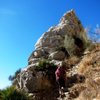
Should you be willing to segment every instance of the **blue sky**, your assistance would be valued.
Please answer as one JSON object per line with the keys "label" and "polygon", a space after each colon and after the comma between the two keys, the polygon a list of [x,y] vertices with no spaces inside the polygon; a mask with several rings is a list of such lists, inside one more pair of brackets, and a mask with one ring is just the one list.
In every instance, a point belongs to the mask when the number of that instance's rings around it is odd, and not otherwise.
{"label": "blue sky", "polygon": [[14,73],[15,71],[20,68],[25,68],[23,67],[27,66],[27,60],[29,56],[34,49],[34,45],[43,32],[47,31],[50,26],[56,25],[63,14],[67,11],[71,9],[73,9],[75,10],[77,15],[80,19],[83,24],[84,27],[89,26],[95,27],[98,23],[100,26],[100,0],[0,0],[0,88],[3,88],[9,85],[10,83],[8,80],[9,75],[15,74]]}

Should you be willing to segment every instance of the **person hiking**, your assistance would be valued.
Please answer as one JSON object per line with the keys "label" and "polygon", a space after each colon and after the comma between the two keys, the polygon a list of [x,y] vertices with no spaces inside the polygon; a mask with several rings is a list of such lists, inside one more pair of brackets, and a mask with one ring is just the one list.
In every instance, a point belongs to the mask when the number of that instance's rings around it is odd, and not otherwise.
{"label": "person hiking", "polygon": [[59,94],[62,95],[63,95],[63,91],[65,87],[65,80],[66,76],[65,78],[66,73],[65,69],[66,70],[64,65],[62,64],[64,63],[59,63],[57,68],[55,72],[56,78],[56,80],[59,86]]}

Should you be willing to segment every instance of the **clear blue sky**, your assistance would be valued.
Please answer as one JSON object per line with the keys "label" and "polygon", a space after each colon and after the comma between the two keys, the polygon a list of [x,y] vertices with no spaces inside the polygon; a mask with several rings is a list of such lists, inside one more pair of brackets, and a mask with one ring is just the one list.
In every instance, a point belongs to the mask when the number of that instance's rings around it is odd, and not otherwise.
{"label": "clear blue sky", "polygon": [[0,0],[0,88],[3,88],[9,85],[10,83],[8,80],[9,75],[12,75],[18,69],[27,66],[27,60],[29,56],[34,49],[34,45],[43,32],[47,31],[47,29],[51,26],[56,25],[63,14],[67,11],[71,9],[73,9],[77,12],[76,13],[82,22],[84,26],[90,25],[93,27],[95,27],[97,23],[98,24],[100,25],[100,0]]}

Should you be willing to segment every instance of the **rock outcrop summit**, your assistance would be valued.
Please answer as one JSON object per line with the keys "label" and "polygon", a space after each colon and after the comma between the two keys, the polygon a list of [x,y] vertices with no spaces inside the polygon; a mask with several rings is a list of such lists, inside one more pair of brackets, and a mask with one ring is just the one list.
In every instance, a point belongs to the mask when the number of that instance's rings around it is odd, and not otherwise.
{"label": "rock outcrop summit", "polygon": [[[86,100],[88,99],[82,99],[82,98],[82,96],[79,96],[80,92],[83,91],[88,91],[85,89],[88,89],[87,81],[85,80],[89,80],[89,78],[87,72],[89,72],[88,68],[89,69],[91,70],[92,76],[94,76],[95,77],[93,72],[95,72],[95,70],[98,70],[98,66],[97,68],[92,66],[92,61],[95,66],[100,65],[99,61],[97,60],[100,60],[100,55],[99,57],[100,51],[100,45],[91,43],[86,34],[80,20],[79,20],[74,11],[75,10],[71,10],[66,13],[63,16],[58,24],[59,25],[54,26],[50,28],[44,33],[42,35],[36,43],[35,46],[35,50],[33,51],[28,59],[28,63],[27,67],[22,70],[13,81],[13,85],[14,85],[20,90],[22,90],[29,93],[32,93],[34,99],[32,100],[62,100],[58,95],[58,90],[57,85],[55,79],[55,71],[57,67],[57,66],[61,61],[64,64],[67,70],[66,71],[66,84],[67,92],[65,92],[65,99],[63,100],[75,100],[73,99],[77,97],[81,98],[76,100]],[[95,62],[93,62],[91,57],[95,58]],[[85,95],[85,92],[82,94],[80,95]],[[93,100],[94,99],[90,99],[88,100]],[[95,68],[97,69],[95,69],[93,70],[93,68]],[[91,82],[94,80],[91,78],[92,81]],[[88,65],[89,67],[89,68],[87,67]],[[85,65],[85,70],[84,68]],[[92,54],[93,52],[93,56]]]}
{"label": "rock outcrop summit", "polygon": [[[59,60],[63,60],[65,57],[65,53],[63,52],[56,52],[56,49],[62,47],[64,47],[66,51],[69,55],[73,55],[77,51],[76,49],[80,48],[80,51],[84,49],[86,44],[87,44],[88,40],[88,39],[85,32],[83,27],[80,21],[77,17],[74,11],[75,10],[72,10],[68,12],[64,14],[64,15],[60,20],[59,24],[48,29],[48,31],[42,34],[42,35],[36,43],[35,46],[35,51],[33,51],[33,52],[29,58],[29,64],[33,63],[32,62],[32,59],[34,59],[33,62],[34,64],[34,60],[35,62],[37,57],[37,59],[39,58],[47,56],[53,58],[51,59]],[[60,56],[61,54],[62,56],[62,57]],[[59,57],[56,57],[57,56]]]}

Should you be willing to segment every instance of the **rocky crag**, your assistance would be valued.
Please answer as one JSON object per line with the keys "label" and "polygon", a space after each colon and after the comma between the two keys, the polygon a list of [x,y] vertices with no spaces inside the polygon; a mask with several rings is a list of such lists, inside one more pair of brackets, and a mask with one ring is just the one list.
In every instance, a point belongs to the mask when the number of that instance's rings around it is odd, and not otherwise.
{"label": "rocky crag", "polygon": [[[100,68],[99,69],[100,63],[100,44],[94,44],[90,42],[88,38],[80,21],[73,10],[72,10],[63,15],[58,25],[52,27],[40,37],[35,46],[35,49],[30,56],[28,60],[28,64],[26,68],[25,68],[18,74],[16,79],[14,79],[13,83],[16,87],[17,88],[29,93],[30,94],[32,94],[33,98],[33,100],[71,100],[93,100],[93,98],[99,98],[100,89],[100,76],[99,72]],[[63,62],[63,63],[66,67],[66,83],[65,96],[61,98],[59,97],[57,84],[56,84],[54,72],[55,72],[57,64],[59,64],[59,62]],[[88,92],[88,94],[85,93]]]}

